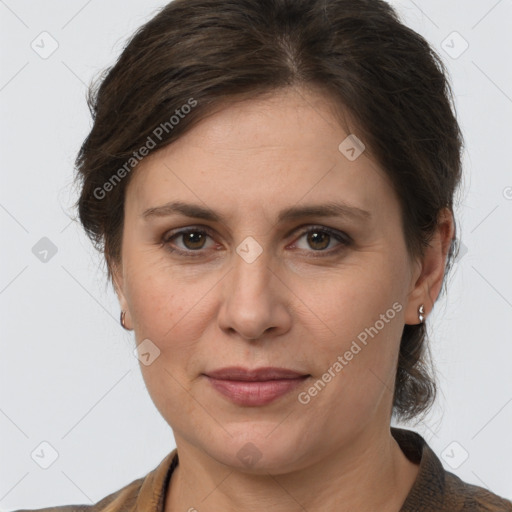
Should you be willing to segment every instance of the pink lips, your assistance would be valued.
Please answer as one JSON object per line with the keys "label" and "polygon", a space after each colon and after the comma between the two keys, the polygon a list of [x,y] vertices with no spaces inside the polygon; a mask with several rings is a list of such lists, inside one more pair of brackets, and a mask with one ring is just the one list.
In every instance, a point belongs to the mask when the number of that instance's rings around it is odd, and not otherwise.
{"label": "pink lips", "polygon": [[205,376],[214,388],[237,405],[246,406],[259,406],[267,404],[291,391],[306,379],[309,375],[283,368],[277,368],[269,367],[250,370],[242,367],[229,367],[209,372]]}

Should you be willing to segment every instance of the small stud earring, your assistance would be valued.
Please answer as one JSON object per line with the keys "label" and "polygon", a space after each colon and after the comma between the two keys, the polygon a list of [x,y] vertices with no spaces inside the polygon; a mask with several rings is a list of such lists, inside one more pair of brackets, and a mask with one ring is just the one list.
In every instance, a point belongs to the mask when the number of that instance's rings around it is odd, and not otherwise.
{"label": "small stud earring", "polygon": [[424,310],[424,306],[423,304],[419,307],[418,311],[418,315],[420,323],[420,324],[424,322],[425,317],[424,316],[425,311]]}

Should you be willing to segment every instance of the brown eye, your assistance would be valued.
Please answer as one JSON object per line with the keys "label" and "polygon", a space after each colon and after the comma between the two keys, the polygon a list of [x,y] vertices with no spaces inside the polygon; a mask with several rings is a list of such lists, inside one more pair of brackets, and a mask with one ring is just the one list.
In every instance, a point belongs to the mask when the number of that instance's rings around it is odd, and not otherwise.
{"label": "brown eye", "polygon": [[308,243],[313,249],[318,250],[322,250],[328,247],[331,237],[331,235],[325,232],[317,231],[310,231],[307,235],[307,239]]}
{"label": "brown eye", "polygon": [[203,249],[207,249],[207,239],[212,237],[204,230],[196,228],[190,228],[188,229],[169,233],[162,238],[162,243],[169,252],[176,253],[181,255],[198,256],[204,253]]}
{"label": "brown eye", "polygon": [[204,248],[203,247],[205,243],[206,237],[204,233],[199,231],[193,231],[181,234],[183,243],[186,248],[192,250]]}
{"label": "brown eye", "polygon": [[[314,252],[323,253],[321,255],[331,255],[351,245],[352,240],[348,235],[326,227],[313,227],[303,232],[302,233],[294,244],[298,249],[310,252]],[[305,245],[299,241],[304,238],[306,242]]]}
{"label": "brown eye", "polygon": [[[294,245],[299,249],[311,253],[318,253],[318,256],[331,256],[350,246],[352,242],[350,236],[338,231],[325,227],[313,227],[301,233]],[[205,256],[205,252],[208,248],[212,249],[215,245],[212,237],[206,230],[197,228],[190,228],[168,233],[162,238],[162,244],[169,252],[184,256]],[[210,246],[207,245],[208,237],[211,242]],[[304,238],[306,243],[299,241]],[[301,244],[306,246],[301,247]]]}

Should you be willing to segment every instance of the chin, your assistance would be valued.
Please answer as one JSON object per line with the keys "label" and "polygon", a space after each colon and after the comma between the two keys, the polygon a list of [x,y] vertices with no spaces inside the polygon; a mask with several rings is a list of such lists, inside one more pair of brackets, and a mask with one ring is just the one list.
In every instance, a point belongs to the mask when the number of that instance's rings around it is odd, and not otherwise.
{"label": "chin", "polygon": [[247,423],[245,423],[245,429],[238,435],[229,436],[225,435],[220,443],[215,446],[204,446],[203,449],[219,462],[237,470],[253,474],[281,474],[300,469],[301,463],[305,465],[308,459],[307,448],[301,440],[302,436],[295,436],[283,429],[278,436],[277,430],[269,436],[269,432],[272,432],[272,428],[260,429],[247,429]]}

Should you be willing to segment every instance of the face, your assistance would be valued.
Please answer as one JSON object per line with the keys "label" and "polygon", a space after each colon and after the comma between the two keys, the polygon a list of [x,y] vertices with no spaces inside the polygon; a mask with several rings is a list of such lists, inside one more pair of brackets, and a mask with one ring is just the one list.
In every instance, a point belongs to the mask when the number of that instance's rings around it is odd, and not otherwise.
{"label": "face", "polygon": [[[115,273],[121,305],[127,312],[126,322],[147,354],[140,370],[157,409],[172,428],[177,442],[233,467],[277,473],[293,470],[349,446],[354,437],[388,428],[399,344],[404,323],[417,323],[417,304],[411,301],[419,268],[407,255],[398,200],[383,170],[364,153],[351,152],[347,134],[333,113],[333,106],[320,93],[285,90],[266,98],[232,104],[205,119],[175,143],[151,155],[139,164],[127,189],[121,265]],[[227,367],[293,369],[301,378],[285,379],[248,384],[207,377],[215,371]],[[176,202],[197,207],[187,209],[155,209]],[[345,207],[323,211],[328,204]]]}

